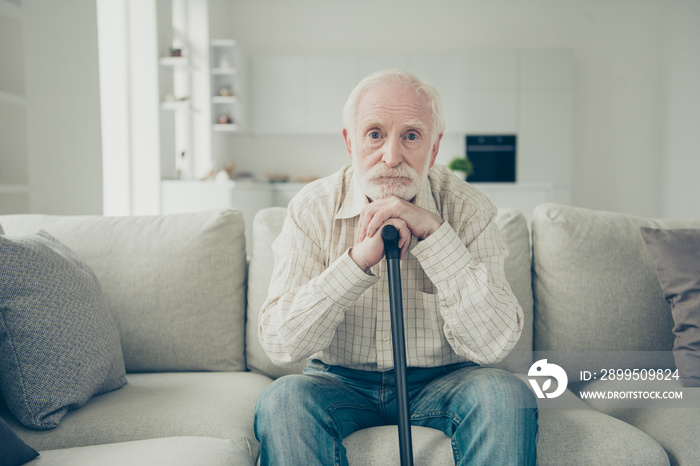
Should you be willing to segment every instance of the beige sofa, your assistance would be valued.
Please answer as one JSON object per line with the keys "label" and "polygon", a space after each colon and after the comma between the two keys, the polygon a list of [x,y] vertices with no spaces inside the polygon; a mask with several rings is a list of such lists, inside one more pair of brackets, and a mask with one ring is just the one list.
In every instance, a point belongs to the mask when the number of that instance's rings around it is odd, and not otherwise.
{"label": "beige sofa", "polygon": [[[270,245],[281,229],[285,208],[261,210],[253,223],[252,256],[246,261],[243,218],[239,212],[227,210],[154,217],[90,217],[22,215],[0,216],[0,223],[9,237],[46,230],[79,255],[95,272],[119,331],[128,382],[123,388],[91,398],[83,407],[68,412],[55,430],[31,430],[21,425],[5,405],[0,407],[0,416],[28,444],[42,453],[32,464],[45,465],[66,464],[255,464],[260,449],[253,433],[254,405],[259,393],[278,376],[301,371],[302,364],[283,369],[269,362],[256,339],[257,314],[266,294],[272,268]],[[698,464],[700,457],[697,435],[700,430],[700,389],[683,388],[675,381],[667,382],[669,389],[684,390],[683,407],[584,401],[576,394],[602,381],[580,381],[577,375],[617,353],[627,352],[643,359],[644,351],[655,351],[663,368],[672,364],[673,323],[639,232],[640,225],[700,227],[700,221],[661,221],[548,204],[537,207],[530,230],[524,216],[515,210],[501,209],[496,221],[510,250],[505,272],[526,314],[526,328],[514,353],[500,365],[528,380],[528,365],[543,354],[569,370],[569,389],[555,400],[540,399],[538,464]],[[397,430],[394,425],[357,431],[344,441],[351,464],[398,464]],[[425,428],[413,428],[415,464],[444,465],[452,462],[450,441],[442,432]]]}

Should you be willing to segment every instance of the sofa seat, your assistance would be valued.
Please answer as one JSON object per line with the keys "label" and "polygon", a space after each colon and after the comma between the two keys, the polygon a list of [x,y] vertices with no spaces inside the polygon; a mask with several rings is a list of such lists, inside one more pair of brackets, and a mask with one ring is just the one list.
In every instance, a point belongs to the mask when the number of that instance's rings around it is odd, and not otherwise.
{"label": "sofa seat", "polygon": [[635,391],[662,392],[682,392],[682,399],[663,400],[638,400],[620,399],[614,400],[588,399],[587,403],[598,411],[605,413],[646,432],[658,442],[666,451],[672,465],[685,465],[698,464],[697,442],[698,438],[698,417],[700,413],[700,388],[684,387],[677,381],[596,381],[576,384],[576,390],[629,392]]}
{"label": "sofa seat", "polygon": [[52,430],[45,431],[23,428],[10,413],[0,413],[20,438],[37,450],[41,451],[157,438],[190,436],[229,439],[237,446],[247,451],[251,458],[257,458],[259,446],[253,435],[254,407],[259,393],[272,382],[270,378],[248,372],[184,372],[180,373],[127,373],[128,384],[118,390],[92,398],[88,403],[78,410],[68,412],[58,427]]}
{"label": "sofa seat", "polygon": [[[651,436],[627,423],[591,408],[568,389],[559,399],[555,409],[550,402],[547,408],[539,408],[538,465],[588,464],[669,465],[669,460],[663,447]],[[360,430],[347,437],[343,443],[346,448],[350,464],[372,465],[399,464],[398,430],[396,426],[384,426]],[[451,440],[439,430],[412,426],[412,437],[415,463],[428,466],[441,466],[453,463]],[[616,438],[617,442],[610,442],[609,438]],[[524,381],[526,376],[518,374]]]}
{"label": "sofa seat", "polygon": [[200,437],[170,437],[136,441],[43,451],[39,457],[27,464],[27,466],[92,466],[96,464],[103,466],[188,466],[199,464],[210,466],[254,465],[249,453],[231,440]]}

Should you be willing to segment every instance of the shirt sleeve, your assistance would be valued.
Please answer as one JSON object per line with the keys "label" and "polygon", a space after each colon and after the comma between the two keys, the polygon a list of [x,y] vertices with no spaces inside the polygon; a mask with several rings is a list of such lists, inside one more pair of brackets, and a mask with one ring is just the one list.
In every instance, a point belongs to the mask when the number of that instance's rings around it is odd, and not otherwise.
{"label": "shirt sleeve", "polygon": [[411,252],[416,256],[425,272],[438,290],[439,310],[444,321],[444,332],[449,344],[456,353],[480,364],[493,364],[505,358],[515,345],[521,335],[524,319],[523,312],[505,277],[504,266],[507,251],[494,222],[496,211],[494,207],[490,212],[483,211],[469,218],[467,222],[457,224],[457,232],[447,220],[436,232],[416,245]]}
{"label": "shirt sleeve", "polygon": [[347,251],[327,267],[321,248],[301,226],[291,210],[279,236],[273,244],[274,267],[267,300],[262,307],[259,318],[258,336],[263,348],[274,363],[280,365],[290,365],[329,347],[337,327],[345,317],[345,313],[370,286],[377,282],[378,278],[361,270],[350,257]]}

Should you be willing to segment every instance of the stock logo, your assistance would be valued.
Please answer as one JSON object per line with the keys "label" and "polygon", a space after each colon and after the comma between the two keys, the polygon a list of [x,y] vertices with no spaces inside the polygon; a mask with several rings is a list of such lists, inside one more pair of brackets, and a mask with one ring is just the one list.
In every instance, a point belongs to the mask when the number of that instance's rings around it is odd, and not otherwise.
{"label": "stock logo", "polygon": [[[560,396],[566,389],[568,382],[568,378],[565,371],[558,365],[547,362],[547,359],[541,359],[532,364],[528,372],[528,377],[548,377],[540,387],[537,379],[528,379],[535,393],[538,398],[554,398]],[[552,385],[552,379],[557,380],[557,388],[550,392],[549,391]]]}

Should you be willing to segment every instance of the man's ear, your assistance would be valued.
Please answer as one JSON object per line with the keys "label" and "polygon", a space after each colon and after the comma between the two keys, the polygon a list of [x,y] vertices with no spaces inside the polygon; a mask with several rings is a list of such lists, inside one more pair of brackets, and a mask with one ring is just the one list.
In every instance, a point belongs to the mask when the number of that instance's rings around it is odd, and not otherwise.
{"label": "man's ear", "polygon": [[432,168],[435,163],[437,155],[438,155],[440,143],[444,133],[440,133],[437,137],[435,143],[433,144],[429,168]]}
{"label": "man's ear", "polygon": [[351,139],[347,130],[345,127],[342,131],[343,136],[345,141],[346,148],[351,159],[352,161],[352,154]]}

